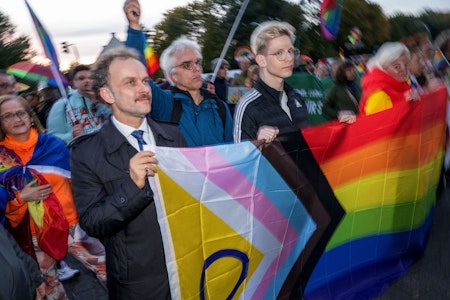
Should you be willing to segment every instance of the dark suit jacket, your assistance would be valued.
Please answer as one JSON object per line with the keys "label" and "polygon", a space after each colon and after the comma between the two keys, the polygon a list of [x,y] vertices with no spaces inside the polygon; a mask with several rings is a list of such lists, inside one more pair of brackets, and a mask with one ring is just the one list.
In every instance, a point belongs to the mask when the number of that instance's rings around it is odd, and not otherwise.
{"label": "dark suit jacket", "polygon": [[13,299],[30,300],[35,299],[36,293],[36,289],[44,280],[37,263],[33,259],[31,256],[24,252],[17,243],[15,239],[4,227],[0,222],[0,272],[1,276],[0,283],[0,299]]}
{"label": "dark suit jacket", "polygon": [[[129,159],[138,152],[117,129],[112,122],[108,121],[103,126],[100,131],[77,140],[71,145],[71,170],[73,191],[81,227],[90,235],[98,238],[104,243],[106,252],[107,280],[110,299],[170,299],[170,291],[162,241],[153,198],[153,192],[148,184],[143,189],[139,189],[132,180],[129,174]],[[148,117],[148,123],[152,131],[158,146],[168,146],[172,147],[185,146],[185,141],[176,125],[156,122]]]}

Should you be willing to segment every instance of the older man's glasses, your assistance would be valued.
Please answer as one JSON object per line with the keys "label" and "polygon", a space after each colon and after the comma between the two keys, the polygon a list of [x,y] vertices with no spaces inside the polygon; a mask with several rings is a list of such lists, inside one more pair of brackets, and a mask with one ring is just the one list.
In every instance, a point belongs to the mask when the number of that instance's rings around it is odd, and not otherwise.
{"label": "older man's glasses", "polygon": [[294,48],[291,48],[288,50],[281,49],[271,54],[270,53],[266,55],[271,55],[276,57],[278,59],[276,60],[282,61],[286,59],[288,54],[291,57],[295,57],[299,54],[299,50]]}
{"label": "older man's glasses", "polygon": [[179,67],[190,71],[194,70],[195,67],[200,67],[198,68],[202,69],[202,61],[203,60],[199,59],[196,61],[187,61],[180,64],[174,67]]}
{"label": "older man's glasses", "polygon": [[4,121],[5,122],[10,122],[12,121],[17,117],[22,120],[23,119],[29,116],[27,112],[23,110],[20,110],[14,113],[9,112],[4,114],[0,116],[0,119]]}

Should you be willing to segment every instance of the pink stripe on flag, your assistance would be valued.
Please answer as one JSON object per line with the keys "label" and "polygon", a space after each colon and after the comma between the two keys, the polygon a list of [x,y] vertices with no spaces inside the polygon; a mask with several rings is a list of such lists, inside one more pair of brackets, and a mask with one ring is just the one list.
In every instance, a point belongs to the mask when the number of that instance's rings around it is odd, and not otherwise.
{"label": "pink stripe on flag", "polygon": [[[267,228],[283,246],[277,260],[276,258],[266,271],[264,276],[257,290],[257,294],[264,295],[278,270],[283,264],[296,244],[299,236],[295,229],[291,226],[289,221],[284,216],[265,194],[254,185],[251,181],[232,165],[213,147],[204,147],[205,152],[197,151],[191,151],[186,148],[180,150],[183,155],[194,165],[197,170],[205,176],[212,182],[228,193],[234,200],[238,202]],[[216,172],[211,172],[211,167],[206,164],[212,161],[221,168]],[[251,195],[243,197],[242,195],[247,195],[251,190],[255,200],[253,204],[249,200]],[[228,177],[223,179],[221,170],[226,169]],[[233,178],[233,182],[226,179]],[[208,174],[204,171],[209,169]]]}

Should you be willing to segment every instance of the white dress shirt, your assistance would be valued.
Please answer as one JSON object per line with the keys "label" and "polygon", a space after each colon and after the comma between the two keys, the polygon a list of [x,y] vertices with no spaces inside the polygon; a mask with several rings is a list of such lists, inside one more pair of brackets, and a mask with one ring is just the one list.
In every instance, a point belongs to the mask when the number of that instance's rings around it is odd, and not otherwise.
{"label": "white dress shirt", "polygon": [[144,145],[144,150],[149,150],[155,146],[156,144],[153,134],[147,122],[145,117],[139,128],[135,128],[127,125],[119,121],[112,115],[111,119],[113,123],[116,127],[127,139],[130,144],[138,151],[140,151],[138,142],[135,137],[131,135],[133,131],[138,130],[144,131],[143,138],[147,145]]}

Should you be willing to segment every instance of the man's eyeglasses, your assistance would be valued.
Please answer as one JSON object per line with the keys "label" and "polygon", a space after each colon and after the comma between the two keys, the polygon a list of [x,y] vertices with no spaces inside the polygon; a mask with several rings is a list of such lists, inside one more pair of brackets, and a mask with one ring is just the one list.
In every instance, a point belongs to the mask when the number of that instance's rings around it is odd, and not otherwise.
{"label": "man's eyeglasses", "polygon": [[202,60],[200,59],[196,60],[198,61],[188,61],[184,62],[179,65],[175,66],[176,67],[180,67],[186,70],[192,71],[196,66],[200,68],[201,69],[203,68],[202,64]]}
{"label": "man's eyeglasses", "polygon": [[299,50],[294,48],[290,48],[290,49],[286,51],[286,50],[281,49],[277,51],[276,52],[271,54],[266,54],[268,55],[272,55],[276,57],[278,59],[276,60],[282,61],[286,59],[288,53],[291,57],[295,57],[299,54]]}
{"label": "man's eyeglasses", "polygon": [[4,114],[0,116],[0,119],[6,122],[10,122],[12,121],[17,117],[22,120],[23,119],[26,117],[28,117],[28,113],[24,110],[20,110],[14,113],[9,112]]}

